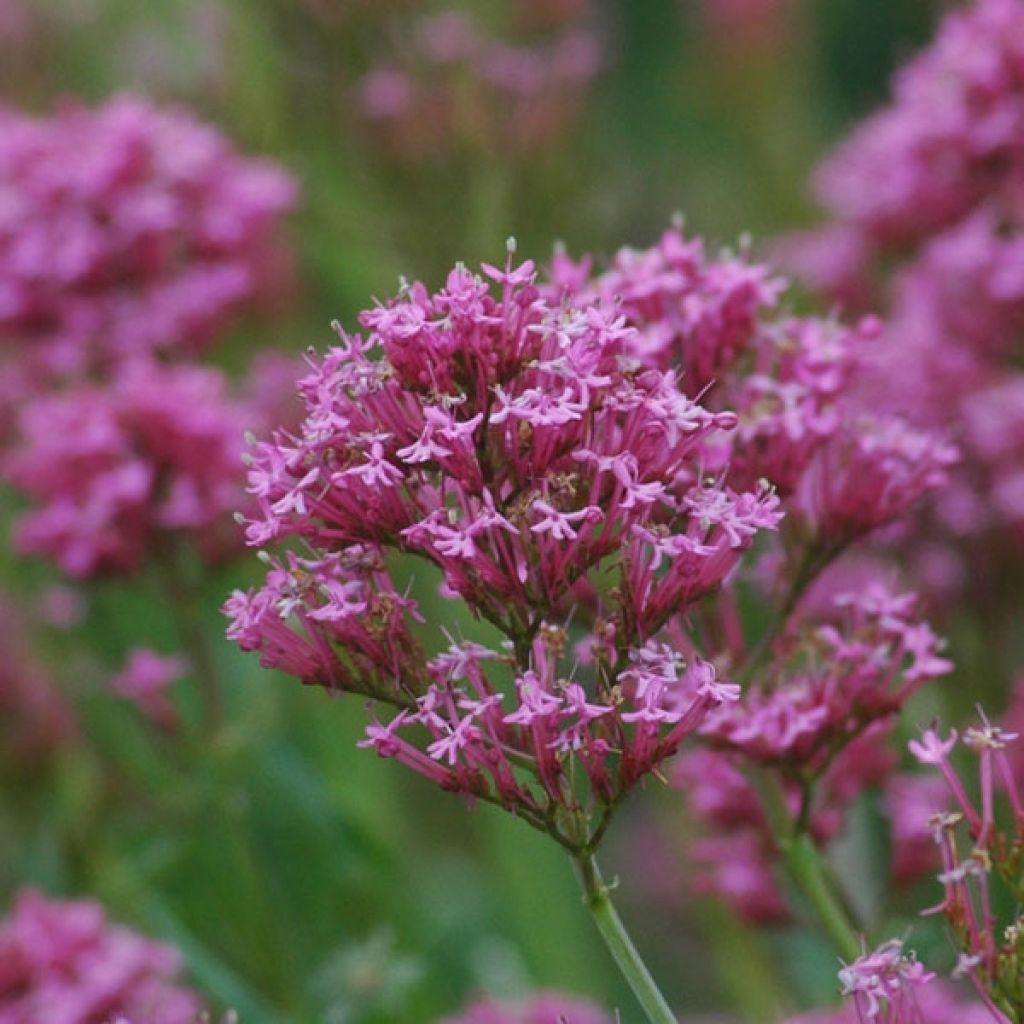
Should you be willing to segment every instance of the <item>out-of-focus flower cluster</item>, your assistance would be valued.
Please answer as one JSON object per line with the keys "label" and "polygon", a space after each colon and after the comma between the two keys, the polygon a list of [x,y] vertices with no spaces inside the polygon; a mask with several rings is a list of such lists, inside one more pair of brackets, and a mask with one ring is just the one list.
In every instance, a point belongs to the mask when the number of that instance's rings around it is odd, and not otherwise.
{"label": "out-of-focus flower cluster", "polygon": [[[296,182],[277,164],[244,156],[219,132],[183,110],[159,108],[142,99],[122,95],[92,109],[70,101],[47,118],[0,110],[0,474],[24,500],[12,533],[18,553],[43,556],[74,578],[134,573],[155,561],[179,574],[196,551],[204,564],[220,561],[241,548],[242,533],[232,518],[243,496],[244,432],[291,419],[283,395],[294,392],[295,365],[283,355],[256,355],[244,380],[233,386],[224,372],[196,361],[246,311],[274,309],[290,282],[290,250],[281,235],[281,220],[296,202]],[[115,680],[114,691],[135,700],[152,718],[169,727],[174,715],[151,664],[135,666]],[[192,601],[179,579],[170,606]]]}
{"label": "out-of-focus flower cluster", "polygon": [[195,1024],[201,1008],[199,997],[179,981],[181,958],[176,950],[109,921],[100,905],[93,902],[66,902],[49,899],[34,890],[22,890],[7,917],[0,922],[0,1018],[7,1024],[92,1024],[125,1017],[149,1024]]}
{"label": "out-of-focus flower cluster", "polygon": [[611,1024],[610,1016],[590,1002],[555,992],[539,992],[527,999],[516,1002],[481,999],[466,1007],[455,1016],[445,1018],[439,1024],[563,1024]]}
{"label": "out-of-focus flower cluster", "polygon": [[21,410],[17,443],[4,462],[5,475],[11,484],[33,502],[17,523],[14,540],[21,552],[47,556],[74,578],[135,571],[161,545],[184,536],[209,559],[215,560],[236,549],[241,539],[231,514],[239,505],[245,430],[266,424],[267,418],[257,406],[231,397],[226,377],[217,369],[189,365],[168,367],[146,360],[125,365],[105,384],[85,382],[37,397]]}
{"label": "out-of-focus flower cluster", "polygon": [[[361,116],[381,133],[390,148],[405,159],[435,159],[440,144],[444,151],[481,150],[495,154],[530,154],[557,141],[577,115],[583,99],[603,60],[596,34],[587,27],[588,3],[509,4],[512,24],[500,36],[464,9],[450,8],[396,24],[391,48],[358,83],[357,98]],[[512,41],[518,33],[523,41]]]}
{"label": "out-of-focus flower cluster", "polygon": [[126,95],[93,109],[70,104],[48,118],[30,117],[7,109],[0,114],[0,336],[4,343],[5,394],[23,400],[26,380],[72,377],[146,353],[195,354],[217,337],[241,309],[274,301],[288,276],[289,257],[278,236],[279,222],[297,198],[295,182],[279,166],[240,155],[220,133],[181,110],[163,109]]}
{"label": "out-of-focus flower cluster", "polygon": [[960,564],[932,543],[921,547],[921,572],[936,592],[987,587],[1019,547],[1024,516],[1024,380],[1019,367],[1024,318],[1024,8],[1018,0],[982,0],[947,14],[934,43],[897,75],[892,103],[862,124],[817,171],[817,193],[834,220],[830,226],[782,244],[790,264],[808,283],[849,308],[880,304],[888,308],[886,335],[872,353],[873,372],[867,374],[861,401],[865,408],[899,410],[923,427],[948,426],[963,450],[962,468],[938,501],[933,522],[962,550]]}

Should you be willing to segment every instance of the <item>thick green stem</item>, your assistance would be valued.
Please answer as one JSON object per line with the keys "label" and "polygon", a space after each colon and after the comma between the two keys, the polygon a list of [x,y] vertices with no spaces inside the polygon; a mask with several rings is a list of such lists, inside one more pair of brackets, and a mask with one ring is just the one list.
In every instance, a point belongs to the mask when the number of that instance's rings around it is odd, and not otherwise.
{"label": "thick green stem", "polygon": [[582,851],[575,856],[577,873],[585,895],[585,902],[609,951],[644,1011],[650,1024],[677,1024],[677,1020],[633,943],[610,898],[610,892],[603,880],[593,855]]}

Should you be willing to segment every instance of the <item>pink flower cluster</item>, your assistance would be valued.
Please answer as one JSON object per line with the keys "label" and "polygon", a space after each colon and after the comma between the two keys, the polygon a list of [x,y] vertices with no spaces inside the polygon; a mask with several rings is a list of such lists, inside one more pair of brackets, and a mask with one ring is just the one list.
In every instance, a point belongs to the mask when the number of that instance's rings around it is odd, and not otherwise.
{"label": "pink flower cluster", "polygon": [[34,118],[8,110],[0,112],[0,336],[14,356],[4,367],[4,374],[15,378],[4,391],[14,397],[26,377],[66,377],[147,352],[195,353],[216,337],[242,308],[267,302],[287,277],[289,253],[277,237],[280,219],[296,202],[296,185],[289,175],[272,163],[241,156],[219,133],[182,110],[158,108],[126,95],[95,109],[68,104],[50,118]]}
{"label": "pink flower cluster", "polygon": [[916,616],[914,595],[894,595],[876,583],[859,593],[836,598],[837,621],[809,627],[737,702],[710,711],[699,731],[710,748],[687,751],[677,760],[672,777],[704,829],[688,851],[695,871],[692,883],[697,891],[719,893],[750,921],[776,921],[788,916],[771,867],[777,854],[772,830],[742,767],[761,763],[779,772],[789,813],[820,844],[828,843],[842,830],[845,811],[867,787],[887,781],[895,759],[885,746],[892,719],[923,684],[948,672],[952,664],[939,656],[940,643],[930,627]]}
{"label": "pink flower cluster", "polygon": [[1024,44],[1024,13],[1018,0],[983,0],[947,15],[933,44],[901,71],[895,80],[891,105],[867,120],[817,172],[817,191],[827,207],[845,223],[856,225],[874,245],[913,244],[960,220],[981,201],[1001,192],[1011,196],[1019,185],[1024,159]]}
{"label": "pink flower cluster", "polygon": [[575,264],[562,249],[556,250],[550,277],[557,292],[573,295],[578,300],[618,303],[621,313],[637,330],[630,343],[630,353],[650,366],[682,369],[680,382],[690,396],[697,396],[756,344],[760,326],[759,316],[773,309],[786,284],[766,267],[736,257],[710,258],[700,237],[685,238],[681,224],[675,224],[648,250],[625,248],[615,254],[608,269],[593,279],[590,274],[592,262],[588,256]]}
{"label": "pink flower cluster", "polygon": [[635,330],[628,352],[647,366],[678,369],[682,388],[707,407],[736,410],[737,430],[709,437],[703,455],[707,469],[724,475],[735,488],[751,488],[762,478],[770,480],[781,496],[797,495],[786,511],[802,531],[812,530],[823,548],[836,551],[878,527],[901,517],[926,493],[943,485],[957,453],[939,432],[914,429],[896,414],[870,415],[850,407],[861,381],[864,352],[874,348],[882,326],[871,316],[851,328],[824,320],[780,315],[778,307],[785,284],[765,267],[730,253],[710,258],[700,239],[687,239],[676,224],[649,251],[620,250],[607,272],[592,278],[589,257],[574,264],[563,251],[556,252],[551,274],[553,295],[615,306]]}
{"label": "pink flower cluster", "polygon": [[[856,995],[862,995],[861,1004],[866,1003],[865,993],[851,993],[852,997],[842,1009],[819,1011],[788,1019],[787,1024],[992,1024],[996,1020],[989,1009],[981,1003],[967,999],[956,987],[936,978],[923,984],[904,984],[899,974],[898,953],[896,970],[886,973],[884,967],[888,959],[894,955],[893,946],[887,945],[874,954],[869,954],[869,960],[873,960],[884,969],[875,975],[877,989],[897,987],[895,1003],[878,1003],[878,1013],[873,1017],[866,1016],[855,1003]],[[917,965],[912,959],[906,962],[906,970],[912,973]],[[865,965],[858,973],[863,985],[863,976],[869,968]]]}
{"label": "pink flower cluster", "polygon": [[148,1024],[193,1024],[201,1009],[198,997],[178,981],[181,959],[177,951],[108,921],[100,905],[90,902],[66,902],[51,900],[33,890],[20,892],[8,917],[0,922],[0,1019],[6,1024],[101,1024],[123,1015]]}
{"label": "pink flower cluster", "polygon": [[842,994],[851,1000],[857,1013],[862,1019],[880,1024],[924,1024],[925,1019],[922,1015],[916,997],[916,990],[925,986],[934,976],[923,967],[912,954],[905,953],[902,941],[893,939],[842,968],[839,973]]}
{"label": "pink flower cluster", "polygon": [[835,602],[844,622],[817,626],[803,639],[785,662],[773,665],[763,674],[761,685],[750,689],[741,701],[710,713],[700,731],[716,748],[733,751],[753,761],[799,766],[804,773],[819,775],[844,745],[862,735],[872,723],[886,720],[898,712],[922,685],[951,671],[952,663],[939,655],[942,644],[929,625],[917,617],[915,594],[893,594],[878,582],[859,593],[838,596]]}
{"label": "pink flower cluster", "polygon": [[[861,407],[909,415],[917,427],[950,429],[963,453],[962,467],[937,503],[932,531],[956,545],[974,580],[991,581],[1004,554],[1019,550],[1024,522],[1024,384],[1019,366],[1024,317],[1024,40],[1024,9],[1018,0],[979,0],[945,16],[935,42],[896,77],[892,103],[860,126],[819,169],[816,190],[834,221],[821,231],[783,243],[791,265],[813,286],[850,307],[881,304],[888,308],[886,335],[872,353],[860,396]],[[955,590],[969,582],[965,571],[946,560],[944,567],[922,550],[922,570],[937,589]]]}
{"label": "pink flower cluster", "polygon": [[455,1016],[445,1018],[439,1024],[611,1024],[610,1016],[588,1001],[567,996],[557,992],[539,992],[527,999],[517,1002],[501,1002],[488,999],[479,1000],[466,1007]]}
{"label": "pink flower cluster", "polygon": [[[249,486],[261,510],[246,528],[254,545],[295,535],[306,550],[273,559],[265,587],[229,600],[230,633],[244,648],[260,650],[264,665],[283,668],[309,682],[379,698],[401,710],[388,724],[372,723],[367,743],[450,789],[504,802],[534,821],[548,805],[575,800],[565,777],[569,759],[579,761],[596,802],[607,807],[675,750],[714,705],[736,697],[735,687],[717,681],[711,664],[654,639],[664,626],[720,586],[759,531],[778,526],[778,498],[766,487],[738,493],[701,474],[700,451],[707,437],[736,425],[733,413],[710,412],[678,389],[673,372],[642,368],[629,354],[634,332],[607,305],[550,300],[537,288],[532,263],[514,266],[485,268],[486,279],[458,266],[433,296],[421,284],[409,285],[398,299],[361,314],[369,337],[342,337],[300,385],[308,410],[302,430],[253,447]],[[417,607],[390,575],[388,552],[414,554],[439,569],[444,596],[459,599],[506,638],[498,650],[457,643],[432,661],[422,654],[409,626]],[[580,601],[600,612],[583,677],[562,674],[566,624]],[[511,711],[498,680],[503,677],[515,690]],[[518,769],[525,764],[537,785],[526,786]]]}
{"label": "pink flower cluster", "polygon": [[229,397],[226,378],[218,370],[187,365],[169,367],[146,361],[123,365],[106,386],[84,382],[34,399],[21,410],[18,441],[3,463],[4,473],[10,483],[34,503],[15,524],[15,544],[21,552],[51,557],[67,574],[78,577],[135,571],[154,548],[176,536],[187,536],[209,560],[236,549],[240,538],[230,515],[240,500],[245,430],[264,421],[258,407]]}
{"label": "pink flower cluster", "polygon": [[601,52],[595,35],[581,24],[584,5],[575,3],[567,13],[531,11],[520,4],[534,28],[553,24],[540,38],[518,43],[491,35],[465,11],[454,8],[421,17],[404,26],[403,37],[358,84],[357,103],[364,119],[380,129],[392,150],[407,159],[435,158],[439,141],[456,150],[467,145],[495,153],[535,152],[558,140],[575,116],[588,86],[601,67]]}

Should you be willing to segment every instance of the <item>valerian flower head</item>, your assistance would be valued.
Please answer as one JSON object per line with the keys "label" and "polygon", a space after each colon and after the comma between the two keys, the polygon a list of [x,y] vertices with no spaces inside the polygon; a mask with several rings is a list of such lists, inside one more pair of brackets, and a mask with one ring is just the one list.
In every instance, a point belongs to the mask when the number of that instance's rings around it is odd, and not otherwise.
{"label": "valerian flower head", "polygon": [[802,766],[803,772],[814,772],[829,764],[838,749],[861,734],[870,724],[896,714],[922,685],[951,671],[952,663],[939,655],[943,644],[926,623],[916,618],[916,600],[914,594],[894,594],[877,582],[859,592],[834,598],[839,622],[818,625],[793,647],[788,663],[785,659],[772,669],[778,677],[772,687],[751,689],[739,702],[712,711],[700,731],[721,748],[735,750],[754,760]]}
{"label": "valerian flower head", "polygon": [[[250,489],[260,508],[246,526],[251,544],[298,538],[305,552],[269,556],[271,571],[263,588],[230,599],[231,634],[265,662],[318,684],[383,700],[400,710],[389,723],[374,720],[366,743],[452,790],[501,802],[534,819],[549,804],[575,803],[566,776],[573,762],[589,781],[592,797],[608,805],[676,750],[712,707],[736,698],[736,688],[717,680],[712,666],[659,641],[661,628],[720,586],[759,532],[779,524],[779,500],[768,486],[737,492],[702,472],[704,440],[737,422],[729,411],[712,412],[680,390],[672,371],[642,366],[630,353],[634,332],[612,306],[541,293],[531,262],[515,267],[485,267],[481,277],[458,265],[434,295],[419,283],[404,287],[398,298],[361,314],[366,338],[344,333],[300,384],[308,415],[299,433],[281,432],[251,450]],[[398,554],[415,555],[440,571],[443,595],[457,598],[505,637],[505,648],[455,647],[431,661],[410,628],[417,606],[394,577]],[[589,646],[589,663],[579,675],[565,658],[565,626],[582,598],[601,603],[605,638]]]}

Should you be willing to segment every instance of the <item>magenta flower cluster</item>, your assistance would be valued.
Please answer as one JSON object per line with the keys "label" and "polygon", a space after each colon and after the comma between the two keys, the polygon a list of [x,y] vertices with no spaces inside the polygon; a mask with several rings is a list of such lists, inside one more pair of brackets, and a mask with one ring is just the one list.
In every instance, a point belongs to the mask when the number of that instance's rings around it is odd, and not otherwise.
{"label": "magenta flower cluster", "polygon": [[274,164],[242,156],[216,131],[182,110],[158,108],[126,95],[93,110],[69,103],[50,118],[35,118],[8,110],[0,113],[0,337],[17,352],[18,367],[4,366],[4,373],[68,377],[145,352],[195,353],[210,343],[242,308],[267,301],[287,276],[289,256],[278,237],[279,221],[295,204],[296,186],[290,176]]}
{"label": "magenta flower cluster", "polygon": [[530,10],[546,5],[509,5],[526,24],[523,42],[495,34],[466,11],[453,8],[405,21],[390,52],[381,54],[378,63],[357,83],[357,104],[363,119],[379,130],[392,151],[406,159],[436,159],[439,144],[451,152],[467,147],[497,154],[531,154],[556,142],[574,119],[586,90],[600,69],[603,58],[597,38],[585,25],[586,4],[558,4],[566,10]]}
{"label": "magenta flower cluster", "polygon": [[[702,834],[688,847],[695,890],[723,894],[743,917],[753,921],[779,921],[789,916],[772,867],[778,855],[776,836],[743,772],[744,765],[763,764],[779,772],[788,811],[818,843],[828,843],[842,831],[845,812],[868,787],[889,781],[895,759],[886,742],[896,717],[920,686],[947,673],[953,665],[938,654],[942,645],[927,623],[919,619],[913,594],[894,595],[876,583],[855,594],[836,596],[832,621],[805,624],[788,649],[736,703],[712,710],[699,731],[710,747],[682,753],[671,776],[703,824]],[[902,869],[915,876],[931,867],[930,849],[920,850],[920,825],[895,847],[909,858],[916,850],[916,860]]]}
{"label": "magenta flower cluster", "polygon": [[135,571],[156,549],[186,537],[210,561],[236,550],[240,539],[230,515],[239,506],[241,465],[245,430],[266,420],[257,405],[231,398],[225,376],[218,370],[191,365],[168,367],[145,360],[124,365],[106,385],[85,382],[35,398],[20,411],[18,442],[3,463],[8,481],[33,503],[15,525],[15,544],[21,552],[49,557],[74,578]]}
{"label": "magenta flower cluster", "polygon": [[1024,441],[1024,387],[1019,366],[1020,339],[1024,324],[1024,10],[1018,0],[979,0],[945,16],[935,41],[897,76],[892,103],[863,123],[817,171],[817,193],[833,219],[823,230],[788,240],[782,247],[793,267],[812,285],[849,307],[887,307],[887,333],[870,357],[860,402],[864,408],[898,410],[920,427],[950,429],[963,452],[962,466],[937,503],[929,535],[944,538],[946,550],[920,544],[920,573],[935,592],[956,592],[967,586],[986,586],[1001,573],[1000,557],[1019,549],[1024,512],[1024,478],[1020,470]]}
{"label": "magenta flower cluster", "polygon": [[33,890],[23,890],[17,897],[8,917],[0,922],[0,1020],[5,1024],[101,1024],[123,1016],[148,1024],[193,1024],[202,1009],[198,997],[178,980],[182,961],[176,950],[109,921],[97,903],[53,901]]}
{"label": "magenta flower cluster", "polygon": [[[372,720],[367,742],[383,756],[395,757],[445,788],[503,803],[539,826],[554,807],[576,803],[566,772],[575,761],[588,779],[592,798],[607,811],[637,781],[671,755],[713,706],[737,698],[737,687],[718,681],[711,664],[657,641],[663,627],[720,585],[758,532],[779,524],[778,498],[766,487],[738,493],[701,475],[700,447],[712,433],[735,426],[734,414],[709,411],[680,391],[671,372],[644,368],[628,355],[632,331],[610,307],[550,301],[537,288],[533,265],[484,267],[486,278],[456,267],[439,293],[412,284],[397,300],[361,314],[367,338],[344,334],[300,386],[308,409],[303,431],[254,446],[249,486],[261,509],[246,530],[255,545],[294,535],[305,549],[273,559],[265,587],[229,600],[230,633],[244,648],[260,650],[263,662],[328,688],[364,694],[400,709],[388,723]],[[439,570],[444,596],[460,599],[503,638],[497,646],[452,642],[432,660],[422,653],[411,626],[417,606],[392,576],[401,552],[417,556]],[[568,671],[566,630],[574,604],[594,598],[601,577],[614,581],[587,653],[589,680]]]}

